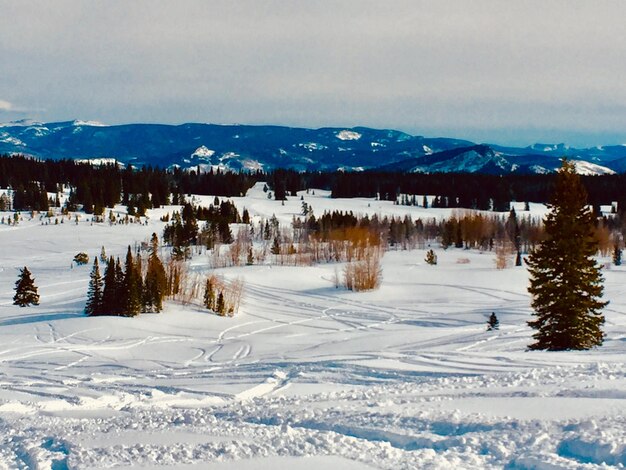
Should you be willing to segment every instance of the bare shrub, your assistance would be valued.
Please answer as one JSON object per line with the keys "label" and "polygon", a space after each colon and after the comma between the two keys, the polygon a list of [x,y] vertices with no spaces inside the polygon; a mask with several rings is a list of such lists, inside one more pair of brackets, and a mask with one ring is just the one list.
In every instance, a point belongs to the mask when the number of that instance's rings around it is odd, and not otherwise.
{"label": "bare shrub", "polygon": [[459,258],[456,260],[456,264],[470,264],[470,259],[468,258]]}
{"label": "bare shrub", "polygon": [[359,260],[348,262],[344,269],[344,285],[348,290],[359,291],[372,290],[379,287],[382,280],[381,258],[379,249],[371,249],[369,255]]}
{"label": "bare shrub", "polygon": [[228,281],[221,277],[214,274],[211,274],[208,278],[204,280],[203,285],[206,285],[208,280],[215,291],[215,298],[219,298],[221,295],[222,303],[218,302],[210,307],[213,310],[218,314],[222,316],[232,316],[239,311],[243,294],[244,286],[244,282],[242,278],[237,278],[231,281]]}
{"label": "bare shrub", "polygon": [[177,300],[182,296],[188,273],[188,269],[186,264],[182,261],[171,257],[165,265],[167,284],[167,296]]}
{"label": "bare shrub", "polygon": [[511,263],[512,248],[510,243],[506,242],[497,245],[495,250],[496,256],[495,260],[496,268],[500,270],[510,267]]}

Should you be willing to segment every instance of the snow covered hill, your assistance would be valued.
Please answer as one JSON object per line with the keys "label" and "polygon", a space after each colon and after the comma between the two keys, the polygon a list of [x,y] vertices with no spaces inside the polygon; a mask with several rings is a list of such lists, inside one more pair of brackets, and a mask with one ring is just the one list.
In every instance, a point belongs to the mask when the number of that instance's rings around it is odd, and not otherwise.
{"label": "snow covered hill", "polygon": [[[28,215],[18,226],[0,225],[0,365],[0,468],[96,469],[114,467],[232,469],[286,468],[379,469],[590,469],[623,468],[626,464],[626,307],[624,266],[606,269],[606,341],[603,347],[587,352],[526,352],[531,337],[527,273],[524,267],[496,270],[493,253],[458,249],[438,250],[438,266],[425,264],[425,250],[387,252],[383,259],[383,284],[377,292],[357,293],[335,288],[333,280],[343,266],[334,264],[305,267],[257,265],[218,270],[228,279],[245,278],[244,306],[236,317],[217,317],[198,305],[169,302],[162,314],[144,314],[136,318],[106,317],[88,318],[83,315],[90,266],[71,266],[71,260],[79,250],[95,257],[104,244],[108,253],[116,256],[164,228],[158,217],[179,208],[172,206],[150,211],[147,224],[111,225],[91,222],[89,216],[48,225]],[[330,199],[325,191],[300,194],[317,215],[330,208],[370,214],[441,218],[450,215],[450,210],[400,206],[371,199]],[[260,183],[244,197],[231,199],[240,209],[247,208],[254,220],[274,214],[286,225],[301,209],[301,197],[289,197],[285,204],[267,199]],[[18,269],[26,264],[32,272],[41,295],[41,305],[24,309],[11,305]],[[207,272],[206,253],[192,259],[191,272]],[[494,311],[501,324],[499,331],[486,332],[486,319]],[[531,215],[541,217],[546,208],[531,203]]]}

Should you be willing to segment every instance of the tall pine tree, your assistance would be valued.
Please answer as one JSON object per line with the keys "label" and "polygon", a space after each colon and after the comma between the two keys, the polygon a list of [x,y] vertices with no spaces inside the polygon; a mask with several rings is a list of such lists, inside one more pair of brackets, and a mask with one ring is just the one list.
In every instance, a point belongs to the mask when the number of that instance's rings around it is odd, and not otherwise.
{"label": "tall pine tree", "polygon": [[587,195],[573,164],[565,160],[556,178],[555,191],[549,206],[551,210],[544,219],[546,240],[527,257],[531,277],[529,291],[533,298],[532,305],[536,319],[527,323],[538,331],[532,336],[536,341],[528,348],[546,350],[585,350],[602,344],[604,333],[600,330],[605,318],[599,312],[608,303],[600,300],[603,294],[602,275],[594,257],[599,245],[593,235],[594,224],[593,213],[587,206]]}
{"label": "tall pine tree", "polygon": [[165,269],[158,255],[159,242],[156,233],[153,233],[150,244],[150,253],[144,286],[143,297],[145,311],[150,312],[160,312],[162,309],[162,302],[167,290],[167,278]]}
{"label": "tall pine tree", "polygon": [[85,313],[90,316],[102,315],[103,311],[103,281],[99,269],[98,258],[94,256],[94,264],[90,276],[87,302],[85,308]]}
{"label": "tall pine tree", "polygon": [[20,274],[17,280],[15,290],[16,292],[13,298],[13,304],[22,307],[30,305],[39,305],[39,299],[38,291],[31,274],[27,267],[20,270]]}
{"label": "tall pine tree", "polygon": [[119,313],[119,293],[118,282],[116,272],[116,265],[113,256],[111,256],[108,261],[104,275],[104,283],[102,301],[102,314],[109,315],[115,315]]}
{"label": "tall pine tree", "polygon": [[121,296],[123,308],[122,314],[126,316],[135,316],[139,314],[141,309],[141,278],[138,274],[136,264],[133,258],[130,244],[127,250]]}

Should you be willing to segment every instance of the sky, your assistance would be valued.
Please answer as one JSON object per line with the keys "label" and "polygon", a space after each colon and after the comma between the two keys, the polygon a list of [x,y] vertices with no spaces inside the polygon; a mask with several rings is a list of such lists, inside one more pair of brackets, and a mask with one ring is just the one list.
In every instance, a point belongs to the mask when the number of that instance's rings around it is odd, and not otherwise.
{"label": "sky", "polygon": [[76,119],[94,120],[109,124],[144,122],[180,124],[187,122],[269,124],[305,127],[343,127],[362,126],[399,129],[416,135],[458,137],[480,142],[521,145],[539,142],[588,146],[626,143],[626,1],[593,0],[506,1],[498,0],[334,0],[196,0],[174,1],[148,0],[54,0],[0,0],[0,122],[27,118],[45,122]]}

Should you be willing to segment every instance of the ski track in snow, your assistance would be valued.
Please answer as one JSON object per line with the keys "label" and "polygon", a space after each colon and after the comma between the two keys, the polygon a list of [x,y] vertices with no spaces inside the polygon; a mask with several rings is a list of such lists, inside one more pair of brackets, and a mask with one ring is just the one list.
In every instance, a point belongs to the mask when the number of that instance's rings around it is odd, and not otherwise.
{"label": "ski track in snow", "polygon": [[[606,345],[590,352],[526,352],[531,333],[526,324],[530,314],[526,272],[517,268],[496,272],[492,254],[461,250],[440,251],[438,267],[423,264],[425,250],[386,253],[383,262],[383,286],[377,292],[357,294],[333,288],[334,265],[299,268],[255,266],[223,270],[226,277],[245,277],[245,293],[241,312],[233,318],[219,318],[196,307],[169,303],[164,313],[136,318],[85,318],[82,314],[90,266],[70,268],[70,260],[79,249],[97,256],[104,236],[111,255],[123,255],[127,244],[163,230],[156,211],[148,227],[71,224],[44,227],[25,220],[16,240],[13,227],[0,226],[0,243],[13,248],[0,257],[0,468],[84,469],[135,466],[176,468],[186,464],[229,469],[241,459],[271,462],[278,468],[312,468],[320,465],[315,458],[339,458],[364,468],[393,469],[590,469],[626,466],[626,364],[626,305],[621,267],[607,271]],[[290,198],[284,206],[274,205],[257,187],[248,198],[233,198],[238,206],[269,218],[274,211],[285,224],[300,210],[300,198]],[[42,305],[24,310],[13,306],[11,284],[26,261],[40,287]],[[369,204],[391,211],[405,210],[384,202],[365,200],[343,201],[354,212],[370,212]],[[317,196],[304,195],[317,214],[342,202],[328,200],[321,190]],[[487,315],[495,311],[502,325],[498,331],[485,332]],[[471,259],[471,264],[456,264],[459,257]]]}

